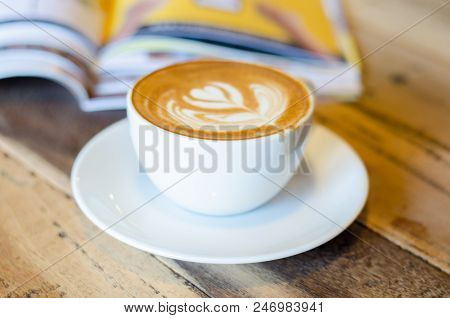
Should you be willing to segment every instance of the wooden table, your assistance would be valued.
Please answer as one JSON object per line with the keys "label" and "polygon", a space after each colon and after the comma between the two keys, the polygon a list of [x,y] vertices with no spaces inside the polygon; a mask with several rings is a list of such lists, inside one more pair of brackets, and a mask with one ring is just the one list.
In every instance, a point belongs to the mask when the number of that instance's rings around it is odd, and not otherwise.
{"label": "wooden table", "polygon": [[[149,254],[128,246],[103,233],[80,248],[85,241],[100,232],[79,210],[72,198],[68,178],[73,159],[86,141],[104,127],[126,115],[122,111],[87,114],[80,112],[69,95],[54,84],[42,80],[16,79],[0,82],[0,295],[10,297],[64,297],[95,296],[114,297],[259,297],[450,296],[450,39],[450,4],[372,55],[364,61],[365,94],[359,102],[351,104],[329,104],[318,107],[315,120],[340,134],[359,152],[368,168],[370,177],[370,196],[358,220],[348,229],[360,238],[346,232],[321,247],[290,258],[253,265],[208,265],[177,261]],[[416,21],[442,2],[437,0],[351,0],[348,4],[349,17],[364,55]]]}

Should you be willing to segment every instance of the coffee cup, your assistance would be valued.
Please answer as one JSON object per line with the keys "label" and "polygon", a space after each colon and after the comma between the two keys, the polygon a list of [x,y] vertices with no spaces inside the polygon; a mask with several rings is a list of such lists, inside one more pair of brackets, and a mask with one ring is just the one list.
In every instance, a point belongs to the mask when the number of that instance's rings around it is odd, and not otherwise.
{"label": "coffee cup", "polygon": [[169,66],[141,78],[129,92],[127,100],[127,113],[131,138],[139,163],[139,169],[148,176],[164,195],[180,206],[188,210],[209,215],[222,216],[246,212],[261,206],[279,193],[296,172],[301,162],[314,107],[312,94],[304,83],[269,67],[230,61],[193,61]]}

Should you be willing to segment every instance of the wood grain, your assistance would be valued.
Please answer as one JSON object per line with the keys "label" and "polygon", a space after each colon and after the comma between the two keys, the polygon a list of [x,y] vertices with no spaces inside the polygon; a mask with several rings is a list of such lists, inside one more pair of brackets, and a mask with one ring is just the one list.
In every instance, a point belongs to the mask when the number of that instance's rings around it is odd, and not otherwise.
{"label": "wood grain", "polygon": [[[369,296],[378,297],[417,296],[444,297],[450,295],[448,275],[432,267],[358,224],[351,225],[350,231],[360,238],[346,232],[328,243],[309,252],[282,260],[250,265],[208,265],[177,261],[155,256],[128,246],[104,234],[81,214],[70,196],[69,181],[65,182],[66,188],[56,189],[41,176],[29,170],[20,158],[11,157],[2,150],[0,154],[0,199],[3,203],[0,207],[0,217],[4,220],[0,226],[1,253],[0,266],[0,293],[8,297],[216,297],[344,297]],[[38,170],[42,172],[42,159],[36,156]],[[58,174],[54,170],[50,175]]]}
{"label": "wood grain", "polygon": [[[363,61],[365,93],[357,105],[340,107],[336,105],[320,109],[318,115],[331,127],[345,137],[362,155],[371,170],[371,192],[367,212],[362,215],[363,222],[376,231],[448,272],[450,271],[450,232],[447,227],[450,222],[450,85],[450,52],[450,44],[446,30],[450,27],[450,5],[446,6]],[[352,27],[363,55],[369,53],[425,16],[444,2],[439,0],[425,1],[420,0],[387,2],[370,0],[362,1],[349,0],[347,8]]]}
{"label": "wood grain", "polygon": [[[447,155],[450,148],[449,128],[450,122],[449,110],[450,106],[449,90],[450,76],[450,43],[447,30],[450,26],[450,5],[447,6],[397,38],[363,61],[365,94],[359,104],[361,110],[387,127],[420,144],[424,147],[446,151]],[[347,10],[352,28],[363,56],[375,49],[422,18],[445,1],[439,0],[404,0],[398,1],[378,0],[347,0]]]}
{"label": "wood grain", "polygon": [[[312,251],[287,259],[259,264],[232,266],[203,265],[155,257],[127,246],[105,235],[101,235],[14,292],[10,292],[66,253],[72,251],[98,231],[76,208],[68,188],[68,176],[74,158],[85,142],[104,127],[126,115],[121,111],[88,114],[80,112],[74,100],[56,84],[37,79],[13,79],[0,82],[0,170],[0,212],[3,222],[0,226],[0,257],[0,293],[10,296],[109,296],[236,297],[366,296],[450,296],[450,230],[450,103],[450,60],[448,34],[450,12],[448,6],[365,60],[363,64],[365,92],[360,102],[353,104],[328,104],[317,107],[316,120],[340,134],[359,152],[368,168],[371,182],[369,200],[358,221],[349,228],[369,245],[346,233]],[[369,52],[432,10],[443,1],[407,0],[349,0],[347,10],[363,54]]]}
{"label": "wood grain", "polygon": [[317,111],[316,117],[318,122],[325,124],[341,135],[356,149],[363,159],[369,171],[370,183],[370,193],[366,208],[357,219],[370,228],[416,254],[445,271],[450,273],[450,233],[449,229],[450,217],[449,213],[450,201],[450,170],[446,161],[416,144],[387,129],[377,121],[358,110],[359,105],[327,105]]}
{"label": "wood grain", "polygon": [[39,154],[50,162],[68,173],[70,171],[73,159],[84,144],[98,131],[126,115],[123,111],[116,111],[93,113],[84,113],[80,111],[76,102],[68,92],[60,86],[46,80],[31,78],[13,78],[0,81],[0,93],[2,97],[0,101],[0,133],[22,143]]}
{"label": "wood grain", "polygon": [[[205,295],[200,289],[149,254],[127,246],[104,234],[98,235],[101,231],[82,215],[70,196],[62,191],[54,188],[46,181],[3,152],[0,156],[0,199],[2,203],[0,207],[0,239],[2,243],[0,247],[0,294],[10,297],[120,297],[199,297]],[[36,277],[35,276],[51,264],[56,264]],[[30,279],[33,280],[19,287]]]}

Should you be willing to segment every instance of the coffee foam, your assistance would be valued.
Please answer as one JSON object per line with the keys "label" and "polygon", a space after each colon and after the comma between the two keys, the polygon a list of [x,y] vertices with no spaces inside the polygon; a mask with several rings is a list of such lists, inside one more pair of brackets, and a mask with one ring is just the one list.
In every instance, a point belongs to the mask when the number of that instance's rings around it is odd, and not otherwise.
{"label": "coffee foam", "polygon": [[132,93],[132,103],[141,115],[154,124],[162,128],[173,132],[198,138],[215,139],[243,139],[267,135],[296,125],[306,114],[311,106],[307,90],[304,85],[284,74],[269,68],[250,64],[226,61],[197,61],[173,65],[155,72],[140,80],[136,85]]}

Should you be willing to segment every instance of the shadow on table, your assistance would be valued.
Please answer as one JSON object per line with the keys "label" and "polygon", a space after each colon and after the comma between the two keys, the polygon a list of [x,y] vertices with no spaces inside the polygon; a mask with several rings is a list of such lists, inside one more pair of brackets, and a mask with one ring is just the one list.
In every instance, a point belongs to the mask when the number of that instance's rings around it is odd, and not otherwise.
{"label": "shadow on table", "polygon": [[70,170],[73,159],[80,149],[92,136],[105,127],[125,116],[125,111],[110,111],[91,113],[82,112],[78,107],[77,102],[67,90],[58,84],[44,79],[23,77],[25,78],[17,78],[5,79],[0,81],[0,133],[21,142],[68,174]]}

